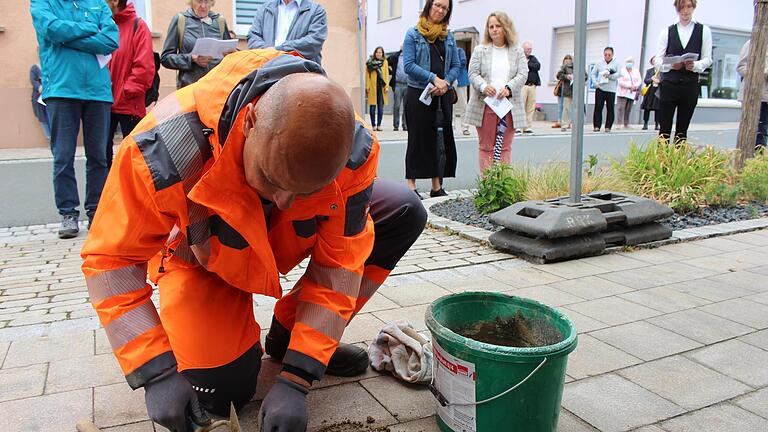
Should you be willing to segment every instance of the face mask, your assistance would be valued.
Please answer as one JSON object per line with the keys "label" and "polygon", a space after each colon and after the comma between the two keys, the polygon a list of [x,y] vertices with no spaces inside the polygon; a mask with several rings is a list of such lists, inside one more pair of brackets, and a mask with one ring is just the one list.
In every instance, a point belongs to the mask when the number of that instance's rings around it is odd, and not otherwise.
{"label": "face mask", "polygon": [[628,68],[632,68],[634,64],[632,63],[626,63],[626,67]]}

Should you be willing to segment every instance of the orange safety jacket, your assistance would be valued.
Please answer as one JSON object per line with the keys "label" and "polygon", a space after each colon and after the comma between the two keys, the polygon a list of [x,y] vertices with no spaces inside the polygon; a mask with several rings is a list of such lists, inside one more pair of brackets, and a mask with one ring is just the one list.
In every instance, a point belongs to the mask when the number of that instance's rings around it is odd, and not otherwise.
{"label": "orange safety jacket", "polygon": [[291,337],[291,348],[283,362],[320,378],[355,308],[365,262],[373,246],[373,224],[368,209],[378,161],[379,143],[357,116],[353,150],[345,168],[331,184],[310,196],[298,197],[289,210],[270,209],[267,221],[259,193],[247,184],[243,167],[245,105],[256,100],[276,81],[293,72],[324,72],[317,64],[271,49],[244,51],[230,54],[201,80],[163,99],[122,142],[103,191],[94,222],[82,250],[83,269],[90,297],[128,383],[136,389],[177,363],[151,297],[153,290],[146,277],[156,283],[163,269],[203,267],[236,289],[280,298],[281,294],[278,272],[285,274],[310,255],[310,266],[294,288],[301,293]]}

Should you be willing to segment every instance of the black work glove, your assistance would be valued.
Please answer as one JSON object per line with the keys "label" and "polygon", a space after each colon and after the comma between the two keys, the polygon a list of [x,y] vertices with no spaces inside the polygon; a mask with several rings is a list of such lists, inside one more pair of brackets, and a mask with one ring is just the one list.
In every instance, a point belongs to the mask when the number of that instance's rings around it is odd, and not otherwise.
{"label": "black work glove", "polygon": [[308,389],[283,377],[278,374],[274,385],[263,401],[260,411],[260,415],[263,432],[305,432],[307,427],[308,419],[306,400]]}
{"label": "black work glove", "polygon": [[187,379],[175,370],[165,375],[157,378],[145,384],[145,400],[149,417],[155,422],[167,428],[172,432],[193,432],[192,421],[197,425],[206,425],[212,422],[200,405],[196,393]]}

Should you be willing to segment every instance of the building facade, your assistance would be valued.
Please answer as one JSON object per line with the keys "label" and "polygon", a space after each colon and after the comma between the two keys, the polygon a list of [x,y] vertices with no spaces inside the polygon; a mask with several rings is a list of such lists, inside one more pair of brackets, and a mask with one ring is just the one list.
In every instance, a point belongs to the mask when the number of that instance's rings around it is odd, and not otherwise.
{"label": "building facade", "polygon": [[[550,119],[554,113],[557,100],[552,91],[556,83],[555,76],[565,54],[573,54],[575,1],[551,0],[540,0],[533,2],[522,0],[453,0],[453,9],[450,27],[455,33],[459,46],[465,49],[469,57],[474,46],[482,40],[486,18],[492,11],[501,10],[507,13],[514,22],[520,41],[531,40],[534,47],[533,52],[543,65],[540,73],[542,84],[537,93],[537,100]],[[631,55],[642,74],[648,68],[650,59],[656,52],[659,33],[678,19],[671,0],[635,0],[618,2],[614,0],[591,0],[588,4],[588,19],[586,64],[593,64],[602,59],[603,48],[611,45],[620,64]],[[711,119],[739,121],[740,104],[736,101],[739,79],[735,69],[740,48],[750,37],[754,15],[753,2],[749,0],[726,2],[710,0],[700,0],[693,19],[711,26],[713,34],[713,65],[710,71],[702,77],[702,94],[698,109],[694,121],[705,121]],[[400,48],[406,30],[416,24],[425,0],[373,0],[368,3],[366,56],[379,44],[388,52],[396,51]],[[590,92],[590,103],[594,95]]]}
{"label": "building facade", "polygon": [[[44,147],[48,144],[31,108],[31,86],[28,78],[30,67],[38,61],[36,36],[32,23],[28,0],[16,0],[9,3],[4,16],[0,21],[0,52],[4,53],[7,60],[0,70],[0,131],[0,148]],[[315,0],[326,8],[328,15],[328,37],[323,50],[323,65],[330,78],[342,85],[355,102],[359,105],[361,90],[359,69],[361,57],[358,40],[358,0]],[[160,53],[171,17],[187,8],[188,0],[128,0],[134,4],[139,14],[148,24],[153,35],[154,50]],[[246,48],[246,37],[255,9],[265,0],[217,0],[212,10],[225,16],[229,25],[237,34],[240,39],[240,48]],[[160,67],[161,97],[175,90],[175,71]]]}

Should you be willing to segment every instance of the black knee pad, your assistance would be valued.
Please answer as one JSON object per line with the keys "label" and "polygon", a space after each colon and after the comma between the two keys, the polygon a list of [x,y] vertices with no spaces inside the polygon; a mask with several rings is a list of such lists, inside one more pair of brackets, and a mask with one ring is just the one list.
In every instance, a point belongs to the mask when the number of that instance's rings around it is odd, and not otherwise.
{"label": "black knee pad", "polygon": [[191,369],[181,372],[190,382],[196,391],[201,405],[210,413],[225,417],[229,417],[230,403],[234,403],[235,409],[240,410],[245,404],[249,402],[255,393],[261,364],[262,350],[260,343],[257,343],[235,360],[225,365],[219,367],[206,369]]}

